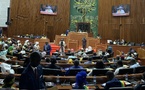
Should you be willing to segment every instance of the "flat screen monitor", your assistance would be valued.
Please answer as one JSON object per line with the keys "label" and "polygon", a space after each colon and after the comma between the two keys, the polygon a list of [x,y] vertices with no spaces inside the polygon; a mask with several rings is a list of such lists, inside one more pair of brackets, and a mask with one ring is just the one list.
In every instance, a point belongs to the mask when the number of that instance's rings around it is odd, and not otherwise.
{"label": "flat screen monitor", "polygon": [[40,14],[53,15],[57,15],[57,6],[55,5],[45,4],[41,4],[40,7]]}
{"label": "flat screen monitor", "polygon": [[115,16],[129,16],[130,14],[130,5],[128,4],[122,4],[118,5],[112,6],[112,15]]}

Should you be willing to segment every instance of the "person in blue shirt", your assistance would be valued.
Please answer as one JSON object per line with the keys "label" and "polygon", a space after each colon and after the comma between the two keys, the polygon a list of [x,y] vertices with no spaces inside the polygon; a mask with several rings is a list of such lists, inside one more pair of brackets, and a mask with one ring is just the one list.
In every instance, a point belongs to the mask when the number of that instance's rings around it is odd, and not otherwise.
{"label": "person in blue shirt", "polygon": [[83,69],[83,67],[79,65],[79,61],[77,60],[75,60],[74,63],[74,65],[69,68],[66,72],[65,75],[68,75],[69,74],[69,70],[72,69]]}
{"label": "person in blue shirt", "polygon": [[89,90],[87,86],[86,87],[87,82],[86,79],[87,73],[85,71],[81,71],[77,73],[76,77],[76,81],[74,86],[73,89],[82,89]]}
{"label": "person in blue shirt", "polygon": [[88,61],[84,62],[84,64],[92,64],[93,62],[92,61],[92,57],[90,57],[89,56]]}
{"label": "person in blue shirt", "polygon": [[51,45],[47,42],[45,42],[44,49],[43,49],[46,53],[46,55],[50,55],[51,49]]}

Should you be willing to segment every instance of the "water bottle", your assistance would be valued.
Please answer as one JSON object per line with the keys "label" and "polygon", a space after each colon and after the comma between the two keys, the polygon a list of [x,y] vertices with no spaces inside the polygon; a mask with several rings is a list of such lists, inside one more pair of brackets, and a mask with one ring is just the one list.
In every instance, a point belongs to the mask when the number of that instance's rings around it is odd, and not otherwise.
{"label": "water bottle", "polygon": [[57,76],[56,83],[59,84],[60,83],[59,76],[58,74]]}
{"label": "water bottle", "polygon": [[128,81],[128,74],[126,74],[125,77],[125,81]]}
{"label": "water bottle", "polygon": [[94,75],[93,80],[94,85],[96,85],[97,81],[96,83],[96,75]]}

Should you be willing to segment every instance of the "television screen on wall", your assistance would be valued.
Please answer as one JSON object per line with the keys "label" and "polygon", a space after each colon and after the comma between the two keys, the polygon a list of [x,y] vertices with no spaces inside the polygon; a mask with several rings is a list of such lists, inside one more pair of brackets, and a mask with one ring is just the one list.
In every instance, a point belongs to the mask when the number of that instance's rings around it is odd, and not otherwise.
{"label": "television screen on wall", "polygon": [[112,15],[115,16],[129,16],[130,14],[130,5],[128,4],[119,4],[121,5],[112,6]]}
{"label": "television screen on wall", "polygon": [[57,15],[57,6],[53,5],[45,4],[41,4],[40,9],[40,14],[53,15]]}

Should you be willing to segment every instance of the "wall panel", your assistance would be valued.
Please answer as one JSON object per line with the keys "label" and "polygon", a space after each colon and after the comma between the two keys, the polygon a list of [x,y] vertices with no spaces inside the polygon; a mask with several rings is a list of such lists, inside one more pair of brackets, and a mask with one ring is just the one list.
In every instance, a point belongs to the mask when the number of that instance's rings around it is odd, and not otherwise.
{"label": "wall panel", "polygon": [[[53,41],[55,37],[56,34],[60,34],[65,32],[69,27],[69,22],[70,4],[70,0],[37,0],[11,0],[11,7],[10,5],[11,10],[10,19],[12,19],[12,22],[10,26],[9,24],[8,31],[8,36],[11,36],[20,34],[22,35],[26,34],[43,35],[41,34],[47,35],[50,40]],[[40,12],[40,6],[41,4],[45,4],[56,5],[58,8],[58,14],[56,16],[48,15],[41,15]]]}
{"label": "wall panel", "polygon": [[[144,9],[145,4],[145,0],[99,0],[99,16],[98,20],[99,24],[98,29],[99,34],[101,35],[103,39],[110,39],[114,40],[119,39],[125,39],[126,41],[139,42],[137,43],[145,42],[144,36],[145,30],[144,31],[145,25],[145,12],[143,11]],[[126,17],[113,17],[111,13],[112,10],[111,9],[113,5],[118,5],[120,4],[130,4],[130,15]]]}

